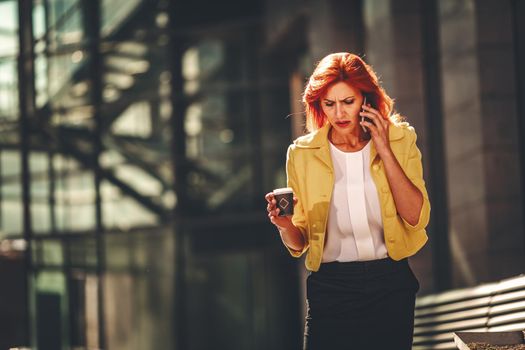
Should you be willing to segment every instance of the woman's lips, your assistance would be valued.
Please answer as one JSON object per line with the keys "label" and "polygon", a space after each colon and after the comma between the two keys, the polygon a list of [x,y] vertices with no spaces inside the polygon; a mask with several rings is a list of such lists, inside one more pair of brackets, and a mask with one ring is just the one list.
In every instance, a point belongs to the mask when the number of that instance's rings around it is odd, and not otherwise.
{"label": "woman's lips", "polygon": [[345,127],[349,126],[351,122],[349,121],[339,121],[341,122],[336,122],[336,125],[340,127]]}

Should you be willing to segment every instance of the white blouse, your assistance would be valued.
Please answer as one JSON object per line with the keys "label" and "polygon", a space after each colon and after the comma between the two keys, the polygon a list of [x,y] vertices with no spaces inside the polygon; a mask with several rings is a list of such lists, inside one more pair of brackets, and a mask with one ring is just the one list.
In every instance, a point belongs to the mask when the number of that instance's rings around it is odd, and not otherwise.
{"label": "white blouse", "polygon": [[330,150],[334,169],[335,181],[330,206],[327,227],[327,233],[323,255],[322,262],[340,261],[339,262],[374,260],[388,257],[384,239],[383,228],[379,198],[376,187],[370,172],[370,153],[371,141],[362,150],[355,152],[343,152],[330,143]]}

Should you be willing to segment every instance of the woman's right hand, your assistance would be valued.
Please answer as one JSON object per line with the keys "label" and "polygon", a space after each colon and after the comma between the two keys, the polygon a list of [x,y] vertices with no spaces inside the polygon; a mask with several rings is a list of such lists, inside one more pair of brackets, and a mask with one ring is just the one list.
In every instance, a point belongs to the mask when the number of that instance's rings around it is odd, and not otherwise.
{"label": "woman's right hand", "polygon": [[[270,220],[278,229],[282,239],[286,246],[287,246],[292,250],[299,252],[303,251],[306,243],[302,233],[292,222],[292,216],[278,216],[279,210],[273,192],[271,192],[266,194],[268,216]],[[293,197],[293,202],[294,208],[298,201],[297,197]]]}
{"label": "woman's right hand", "polygon": [[[265,195],[265,199],[267,200],[267,208],[268,216],[270,220],[279,230],[283,229],[285,230],[293,227],[292,216],[278,216],[280,210],[277,205],[273,192],[270,192]],[[295,196],[293,200],[294,207],[298,200]]]}

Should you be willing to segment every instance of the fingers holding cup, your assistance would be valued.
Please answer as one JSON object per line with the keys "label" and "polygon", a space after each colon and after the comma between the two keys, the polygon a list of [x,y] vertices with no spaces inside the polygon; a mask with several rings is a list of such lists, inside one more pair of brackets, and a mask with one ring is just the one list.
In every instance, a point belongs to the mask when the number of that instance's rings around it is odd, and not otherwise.
{"label": "fingers holding cup", "polygon": [[294,205],[297,203],[297,198],[294,198],[293,193],[293,189],[288,187],[289,188],[283,188],[275,189],[273,192],[275,204],[278,211],[277,216],[292,216],[293,214]]}

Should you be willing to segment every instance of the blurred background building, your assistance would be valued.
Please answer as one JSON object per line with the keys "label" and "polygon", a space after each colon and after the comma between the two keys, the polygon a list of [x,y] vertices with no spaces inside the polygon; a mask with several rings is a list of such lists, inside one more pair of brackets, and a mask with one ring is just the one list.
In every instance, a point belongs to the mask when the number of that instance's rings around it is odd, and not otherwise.
{"label": "blurred background building", "polygon": [[287,145],[305,130],[299,95],[316,62],[329,52],[350,51],[361,55],[376,69],[398,109],[417,130],[432,207],[429,244],[410,261],[421,282],[421,295],[498,280],[523,273],[525,258],[524,210],[525,140],[525,1],[516,0],[254,0],[245,2],[200,0],[0,0],[0,293],[0,349],[23,345],[44,350],[71,349],[299,349],[301,345],[304,294],[302,262],[288,257],[273,227],[266,220],[264,193],[286,184],[284,164]]}

